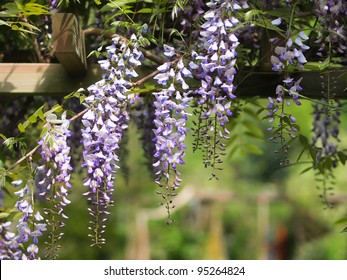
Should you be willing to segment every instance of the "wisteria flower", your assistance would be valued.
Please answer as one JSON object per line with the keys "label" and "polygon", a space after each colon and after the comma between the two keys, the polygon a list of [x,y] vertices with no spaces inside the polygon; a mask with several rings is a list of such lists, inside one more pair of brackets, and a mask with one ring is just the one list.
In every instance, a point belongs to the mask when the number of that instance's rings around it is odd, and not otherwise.
{"label": "wisteria flower", "polygon": [[[206,150],[204,158],[205,166],[210,166],[214,169],[218,169],[217,165],[221,162],[221,154],[218,152],[224,149],[224,143],[220,140],[228,139],[229,131],[224,127],[232,115],[231,108],[232,101],[236,98],[234,93],[236,88],[234,82],[236,71],[237,48],[239,44],[238,33],[232,29],[239,24],[239,20],[232,14],[247,6],[245,1],[219,1],[215,0],[207,3],[209,9],[203,16],[205,22],[201,25],[200,38],[198,48],[198,52],[194,51],[191,52],[192,61],[189,65],[191,70],[200,80],[201,85],[195,92],[200,98],[198,102],[200,106],[201,113],[199,113],[199,125],[196,131],[196,148],[202,147]],[[218,148],[215,146],[222,146]]]}
{"label": "wisteria flower", "polygon": [[[134,102],[135,96],[128,93],[132,85],[131,79],[138,76],[134,68],[141,65],[142,54],[138,49],[138,44],[136,36],[132,34],[131,41],[131,45],[125,41],[121,41],[119,37],[113,38],[113,44],[107,47],[107,59],[99,62],[102,68],[105,72],[103,79],[88,88],[90,95],[84,100],[84,104],[88,109],[81,119],[84,126],[82,130],[83,157],[84,161],[82,167],[87,168],[87,177],[84,181],[83,185],[89,189],[84,193],[88,198],[90,205],[89,211],[94,220],[90,223],[93,225],[89,228],[92,232],[89,236],[92,238],[93,244],[99,246],[105,243],[103,236],[106,218],[105,215],[110,214],[107,210],[109,206],[113,204],[112,195],[114,188],[114,183],[115,173],[118,168],[118,163],[119,159],[117,153],[122,138],[123,132],[127,127],[127,122],[129,118],[128,105]],[[170,52],[169,46],[166,51]]]}
{"label": "wisteria flower", "polygon": [[[44,212],[47,216],[45,219],[50,229],[53,233],[49,236],[53,239],[48,244],[48,250],[51,258],[55,258],[58,245],[54,245],[60,240],[63,234],[62,232],[58,233],[58,229],[62,227],[65,224],[60,220],[68,218],[64,213],[64,207],[71,202],[67,199],[68,189],[71,189],[70,178],[70,174],[72,170],[72,166],[70,164],[71,159],[70,152],[70,148],[67,142],[72,133],[68,130],[70,122],[66,117],[66,112],[64,112],[59,120],[56,114],[51,114],[46,117],[47,121],[43,129],[44,132],[39,142],[41,149],[41,154],[42,160],[41,165],[37,167],[38,171],[47,175],[42,180],[38,182],[41,191],[39,195],[51,203],[52,208],[46,208]],[[37,238],[41,235],[42,226],[41,229],[32,232],[31,235],[34,239],[34,244],[37,244]],[[35,217],[37,221],[41,221],[43,218],[40,213],[36,213]],[[34,246],[31,251],[31,255],[35,253]]]}

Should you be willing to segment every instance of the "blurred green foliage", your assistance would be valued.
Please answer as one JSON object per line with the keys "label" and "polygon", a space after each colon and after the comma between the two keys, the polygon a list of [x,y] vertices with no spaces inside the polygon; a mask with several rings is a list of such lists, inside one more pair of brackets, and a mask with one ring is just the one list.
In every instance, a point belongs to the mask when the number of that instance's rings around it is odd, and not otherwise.
{"label": "blurred green foliage", "polygon": [[[250,154],[240,150],[234,153],[232,157],[225,161],[218,180],[209,180],[210,174],[203,166],[199,154],[193,153],[191,149],[187,149],[186,164],[181,172],[184,183],[179,197],[185,195],[187,190],[193,190],[200,194],[205,192],[212,194],[210,199],[194,197],[173,213],[174,223],[167,225],[165,208],[159,205],[161,198],[155,193],[156,187],[146,167],[144,156],[140,147],[139,134],[132,123],[129,131],[127,148],[128,152],[126,168],[122,167],[117,176],[114,197],[115,202],[107,226],[106,246],[99,248],[90,247],[90,241],[87,235],[88,220],[87,203],[82,194],[85,190],[82,184],[83,172],[74,175],[73,182],[72,203],[67,208],[67,220],[59,259],[129,259],[140,258],[163,259],[211,259],[215,258],[236,259],[282,258],[293,259],[347,259],[347,236],[341,233],[341,225],[333,223],[347,214],[346,203],[338,203],[335,208],[325,210],[318,197],[319,193],[315,188],[316,183],[313,175],[309,173],[299,175],[306,165],[299,164],[284,168],[279,168],[273,151],[274,147],[270,141],[255,139],[247,139],[252,144],[256,143],[263,151],[262,155]],[[345,195],[343,188],[347,181],[344,171],[341,167],[336,173],[337,181],[335,195],[330,199],[343,202]],[[309,120],[310,103],[303,103],[304,110],[297,111],[300,120]],[[232,194],[231,198],[224,201],[213,200],[226,192]],[[309,137],[309,121],[300,123],[303,132]],[[155,210],[160,219],[147,219],[146,213]],[[300,149],[292,149],[291,158],[294,163]],[[344,129],[341,136],[342,144],[347,140],[347,133]],[[266,124],[262,124],[262,129],[266,138]],[[190,136],[187,141],[192,141]]]}

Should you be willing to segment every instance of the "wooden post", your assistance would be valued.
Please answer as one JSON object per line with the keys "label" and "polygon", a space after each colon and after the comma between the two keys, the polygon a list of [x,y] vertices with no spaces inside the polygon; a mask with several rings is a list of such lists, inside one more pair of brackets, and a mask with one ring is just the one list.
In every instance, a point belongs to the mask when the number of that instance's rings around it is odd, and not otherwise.
{"label": "wooden post", "polygon": [[257,200],[257,228],[258,248],[257,252],[258,256],[257,256],[259,260],[266,260],[270,257],[268,255],[269,253],[268,239],[270,219],[269,212],[269,204],[271,199],[268,195],[264,194],[259,194]]}
{"label": "wooden post", "polygon": [[68,13],[57,13],[52,15],[53,45],[53,50],[55,55],[59,61],[63,66],[68,73],[73,74],[78,74],[85,73],[87,69],[86,55],[85,46],[84,34],[80,28],[78,20],[74,14]]}

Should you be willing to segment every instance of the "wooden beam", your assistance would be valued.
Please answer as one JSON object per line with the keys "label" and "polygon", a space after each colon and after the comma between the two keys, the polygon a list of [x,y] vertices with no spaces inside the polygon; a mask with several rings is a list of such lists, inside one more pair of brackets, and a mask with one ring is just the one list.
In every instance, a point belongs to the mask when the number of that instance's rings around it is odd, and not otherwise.
{"label": "wooden beam", "polygon": [[85,88],[101,79],[103,72],[98,64],[89,65],[87,72],[80,76],[72,76],[67,73],[61,64],[41,63],[0,63],[0,96],[8,95],[9,96],[27,96],[40,95],[44,96],[65,95],[80,88]]}
{"label": "wooden beam", "polygon": [[52,15],[53,46],[54,54],[62,65],[63,65],[66,71],[71,74],[76,74],[85,73],[87,69],[86,55],[84,34],[79,25],[78,20],[74,14],[68,13],[57,13]]}
{"label": "wooden beam", "polygon": [[[302,77],[302,81],[299,85],[304,89],[300,94],[310,98],[318,99],[323,98],[327,92],[328,84],[330,84],[330,97],[333,93],[335,97],[343,99],[347,98],[347,67],[338,68],[324,71],[315,71],[295,72],[291,73],[291,77],[293,77],[295,81]],[[279,73],[255,71],[243,72],[238,73],[236,79],[237,87],[235,94],[238,98],[243,98],[255,96],[266,97],[271,96],[275,96],[277,85],[283,85],[284,75]]]}
{"label": "wooden beam", "polygon": [[[102,71],[98,64],[90,64],[86,73],[77,76],[67,73],[61,64],[27,63],[0,63],[0,95],[65,95],[81,87],[85,88],[94,83],[102,78]],[[318,99],[323,97],[322,84],[324,81],[326,90],[328,81],[330,82],[331,88],[330,93],[334,93],[337,98],[347,99],[347,67],[333,70],[329,72],[295,72],[292,76],[296,79],[303,77],[301,85],[304,90],[302,94],[310,98],[314,98]],[[275,95],[277,85],[282,84],[283,76],[272,72],[240,72],[237,76],[236,81],[238,85],[235,94],[240,98],[253,97],[257,96],[266,98]]]}

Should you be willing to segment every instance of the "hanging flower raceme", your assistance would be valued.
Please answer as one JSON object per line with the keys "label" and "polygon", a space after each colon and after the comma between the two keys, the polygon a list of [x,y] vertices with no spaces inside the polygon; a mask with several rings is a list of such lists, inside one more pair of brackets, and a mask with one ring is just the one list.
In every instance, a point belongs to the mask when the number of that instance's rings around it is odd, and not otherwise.
{"label": "hanging flower raceme", "polygon": [[6,222],[1,222],[0,225],[0,260],[17,260],[22,259],[23,253],[21,249],[20,250],[20,245],[17,241],[18,237],[15,233],[10,231],[11,224],[10,220]]}
{"label": "hanging flower raceme", "polygon": [[234,16],[238,10],[249,7],[245,1],[223,1],[216,0],[206,3],[209,9],[204,15],[205,22],[201,25],[200,38],[200,43],[197,51],[192,51],[192,60],[190,67],[196,77],[200,79],[201,84],[196,93],[200,98],[199,102],[200,108],[198,112],[198,126],[195,131],[196,141],[196,148],[202,148],[204,152],[204,160],[205,166],[210,166],[215,169],[220,169],[216,166],[223,161],[220,156],[224,154],[225,144],[220,140],[228,139],[229,132],[226,126],[232,113],[231,108],[233,101],[236,97],[234,94],[235,89],[234,80],[236,73],[236,64],[237,54],[236,49],[239,44],[236,28],[240,21]]}
{"label": "hanging flower raceme", "polygon": [[131,79],[138,76],[134,68],[141,64],[142,53],[137,48],[137,38],[133,35],[130,42],[123,40],[118,37],[113,40],[113,44],[107,47],[107,58],[98,62],[105,72],[103,79],[88,88],[90,95],[84,100],[84,104],[88,109],[81,119],[84,126],[82,132],[83,154],[84,162],[82,166],[87,169],[87,177],[84,181],[84,185],[89,189],[85,194],[88,198],[90,204],[89,211],[93,219],[89,228],[91,231],[92,245],[97,245],[99,246],[105,242],[103,235],[105,226],[104,223],[107,219],[105,215],[109,214],[107,208],[113,203],[112,199],[112,195],[114,188],[115,171],[119,168],[117,164],[119,160],[117,153],[122,136],[123,130],[127,128],[127,122],[129,118],[128,109],[129,103],[133,103],[135,96],[127,93],[132,86]]}
{"label": "hanging flower raceme", "polygon": [[[170,213],[170,209],[174,207],[172,204],[172,198],[176,195],[176,191],[179,187],[181,182],[180,173],[177,169],[178,165],[184,164],[184,151],[186,147],[184,143],[186,134],[187,109],[192,98],[188,96],[190,92],[189,87],[185,80],[192,77],[191,72],[186,68],[181,58],[172,62],[168,62],[158,67],[159,73],[154,77],[160,85],[167,86],[159,92],[153,93],[155,100],[154,105],[155,109],[154,118],[155,129],[154,130],[155,156],[156,161],[153,165],[156,169],[156,182],[162,189],[159,193],[165,201],[168,214],[168,222],[171,222]],[[174,48],[164,45],[164,54],[171,59],[175,54]]]}
{"label": "hanging flower raceme", "polygon": [[21,188],[13,193],[19,199],[15,204],[15,208],[19,215],[17,226],[16,225],[17,231],[15,232],[10,231],[11,222],[5,222],[0,225],[0,234],[1,238],[0,242],[1,258],[4,259],[40,259],[38,254],[39,250],[39,237],[47,230],[45,222],[43,223],[44,219],[41,215],[39,211],[35,210],[33,199],[33,185],[32,180],[24,181],[20,179],[19,180],[13,181],[12,184],[16,189]]}
{"label": "hanging flower raceme", "polygon": [[332,170],[338,166],[339,161],[345,162],[343,153],[339,149],[338,142],[339,144],[339,132],[341,109],[342,105],[341,102],[337,101],[323,99],[321,102],[314,104],[313,118],[313,133],[312,144],[316,152],[312,167],[318,171],[314,174],[317,178],[317,189],[321,191],[320,197],[322,202],[325,206],[330,208],[334,206],[327,197],[332,194],[336,181]]}
{"label": "hanging flower raceme", "polygon": [[42,138],[40,139],[39,144],[41,147],[41,165],[37,167],[39,172],[45,174],[45,176],[42,180],[38,182],[38,188],[42,191],[38,194],[47,201],[48,205],[45,209],[44,212],[49,230],[49,240],[47,243],[47,257],[52,258],[56,258],[57,254],[57,250],[61,247],[56,243],[63,237],[63,232],[59,232],[59,229],[65,226],[64,220],[68,218],[64,213],[64,207],[70,203],[67,197],[70,189],[71,189],[70,178],[70,174],[72,170],[70,163],[71,158],[69,154],[70,150],[67,141],[71,134],[69,130],[70,121],[66,117],[66,112],[64,112],[59,120],[56,114],[49,114],[46,119],[46,123],[43,128]]}
{"label": "hanging flower raceme", "polygon": [[347,48],[347,40],[346,36],[347,28],[347,2],[342,0],[320,0],[316,1],[315,12],[317,18],[322,27],[319,33],[320,33],[315,43],[318,43],[320,46],[317,54],[322,57],[328,56],[332,54],[336,56],[345,57],[346,52]]}
{"label": "hanging flower raceme", "polygon": [[193,26],[197,20],[198,21],[200,16],[204,13],[205,4],[203,0],[193,0],[195,1],[190,1],[185,7],[183,11],[180,7],[178,10],[179,17],[183,19],[180,22],[181,27],[182,31],[181,32],[187,35],[187,40],[189,44],[193,41],[198,40],[199,35],[199,31],[194,28],[193,27]]}
{"label": "hanging flower raceme", "polygon": [[[339,160],[338,151],[339,133],[340,117],[341,113],[339,109],[343,106],[338,100],[336,103],[331,102],[330,104],[325,100],[321,100],[321,103],[314,104],[314,110],[313,114],[314,118],[313,123],[313,131],[314,135],[313,138],[312,143],[317,149],[317,155],[316,153],[317,162],[325,161],[329,161],[332,163],[332,167],[336,167]],[[334,108],[331,107],[335,104]]]}
{"label": "hanging flower raceme", "polygon": [[277,125],[279,129],[275,129],[276,124],[268,129],[276,131],[275,135],[270,138],[274,143],[280,144],[280,149],[275,152],[282,155],[279,157],[280,165],[288,164],[287,155],[289,147],[287,139],[295,139],[298,131],[298,128],[295,117],[285,112],[285,107],[290,106],[291,102],[288,97],[292,99],[292,102],[298,106],[302,105],[299,99],[299,92],[303,90],[300,85],[302,78],[296,80],[290,77],[289,68],[293,67],[301,69],[307,61],[303,53],[310,48],[302,42],[308,39],[308,37],[302,30],[298,35],[293,38],[289,38],[284,47],[280,46],[276,46],[274,50],[274,55],[271,56],[272,70],[280,73],[284,73],[284,77],[283,84],[276,87],[276,98],[269,97],[269,103],[267,107],[268,112],[267,117],[270,123],[275,123],[276,118],[278,121]]}

